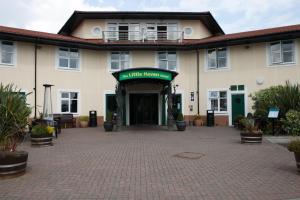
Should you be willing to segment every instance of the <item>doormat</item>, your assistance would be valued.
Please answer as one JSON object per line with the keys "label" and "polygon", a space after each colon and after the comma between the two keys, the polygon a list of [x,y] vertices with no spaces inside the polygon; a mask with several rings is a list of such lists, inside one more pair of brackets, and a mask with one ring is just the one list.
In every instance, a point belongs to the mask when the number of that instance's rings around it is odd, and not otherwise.
{"label": "doormat", "polygon": [[188,159],[198,159],[204,156],[205,155],[201,153],[189,152],[184,152],[180,153],[173,155],[176,157]]}

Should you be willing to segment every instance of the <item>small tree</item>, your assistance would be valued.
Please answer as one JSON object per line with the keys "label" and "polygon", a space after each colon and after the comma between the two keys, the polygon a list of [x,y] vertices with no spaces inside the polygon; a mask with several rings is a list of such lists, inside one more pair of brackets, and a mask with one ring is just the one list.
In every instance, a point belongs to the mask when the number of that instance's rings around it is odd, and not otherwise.
{"label": "small tree", "polygon": [[28,124],[28,118],[31,112],[31,110],[26,102],[26,96],[28,95],[23,95],[20,90],[19,90],[11,84],[4,86],[1,82],[0,87],[0,151],[15,151],[18,143],[24,134],[24,130]]}

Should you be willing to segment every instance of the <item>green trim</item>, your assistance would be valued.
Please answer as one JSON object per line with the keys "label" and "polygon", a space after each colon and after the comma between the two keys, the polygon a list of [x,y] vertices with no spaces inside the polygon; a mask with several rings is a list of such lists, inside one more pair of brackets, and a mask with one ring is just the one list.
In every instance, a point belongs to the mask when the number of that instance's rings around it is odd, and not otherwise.
{"label": "green trim", "polygon": [[171,72],[154,70],[137,69],[137,70],[126,71],[120,72],[119,77],[119,81],[122,81],[136,79],[156,79],[170,81],[172,80],[172,74]]}

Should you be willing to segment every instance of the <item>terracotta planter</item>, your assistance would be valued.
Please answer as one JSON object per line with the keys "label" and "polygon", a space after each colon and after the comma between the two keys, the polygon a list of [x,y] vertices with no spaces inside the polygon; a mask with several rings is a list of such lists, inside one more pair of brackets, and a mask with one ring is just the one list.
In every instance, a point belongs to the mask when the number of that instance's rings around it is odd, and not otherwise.
{"label": "terracotta planter", "polygon": [[262,143],[262,133],[253,133],[245,132],[241,132],[241,143]]}
{"label": "terracotta planter", "polygon": [[294,154],[295,158],[298,171],[299,173],[300,171],[300,152],[294,152]]}
{"label": "terracotta planter", "polygon": [[31,135],[31,145],[34,146],[41,146],[39,147],[46,146],[52,146],[53,144],[52,139],[53,141],[53,137],[52,136],[48,137],[42,136],[37,136]]}
{"label": "terracotta planter", "polygon": [[0,177],[11,175],[19,174],[23,172],[25,172],[27,164],[28,154],[28,152],[22,151],[16,151],[14,152],[0,152]]}
{"label": "terracotta planter", "polygon": [[113,131],[113,122],[111,122],[105,121],[104,124],[104,128],[106,132],[110,132]]}
{"label": "terracotta planter", "polygon": [[180,131],[185,131],[186,127],[186,122],[184,121],[176,121],[177,130]]}
{"label": "terracotta planter", "polygon": [[202,119],[195,119],[194,121],[194,125],[198,127],[204,126],[203,125],[204,123]]}
{"label": "terracotta planter", "polygon": [[80,121],[80,127],[83,128],[87,128],[88,126],[88,121]]}

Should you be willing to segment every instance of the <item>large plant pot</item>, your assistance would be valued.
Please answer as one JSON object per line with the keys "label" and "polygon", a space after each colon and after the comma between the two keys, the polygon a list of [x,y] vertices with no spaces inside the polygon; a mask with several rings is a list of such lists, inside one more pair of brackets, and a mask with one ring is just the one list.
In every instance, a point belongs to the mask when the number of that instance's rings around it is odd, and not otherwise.
{"label": "large plant pot", "polygon": [[106,132],[110,132],[113,131],[113,122],[111,122],[105,121],[104,124],[104,128]]}
{"label": "large plant pot", "polygon": [[83,128],[87,128],[88,126],[88,122],[86,121],[80,121],[80,127]]}
{"label": "large plant pot", "polygon": [[14,152],[0,152],[0,177],[3,177],[9,175],[13,175],[25,172],[27,164],[28,154],[28,152],[22,151],[16,151]]}
{"label": "large plant pot", "polygon": [[176,121],[177,130],[180,131],[185,131],[186,127],[186,122],[184,121]]}
{"label": "large plant pot", "polygon": [[41,146],[39,147],[46,146],[52,146],[53,144],[52,139],[53,141],[53,137],[51,136],[46,136],[48,137],[42,136],[37,136],[31,135],[31,145],[34,146]]}
{"label": "large plant pot", "polygon": [[298,171],[299,173],[300,171],[300,152],[294,152],[294,154],[295,158]]}
{"label": "large plant pot", "polygon": [[241,143],[262,143],[262,133],[253,133],[245,132],[241,132]]}

